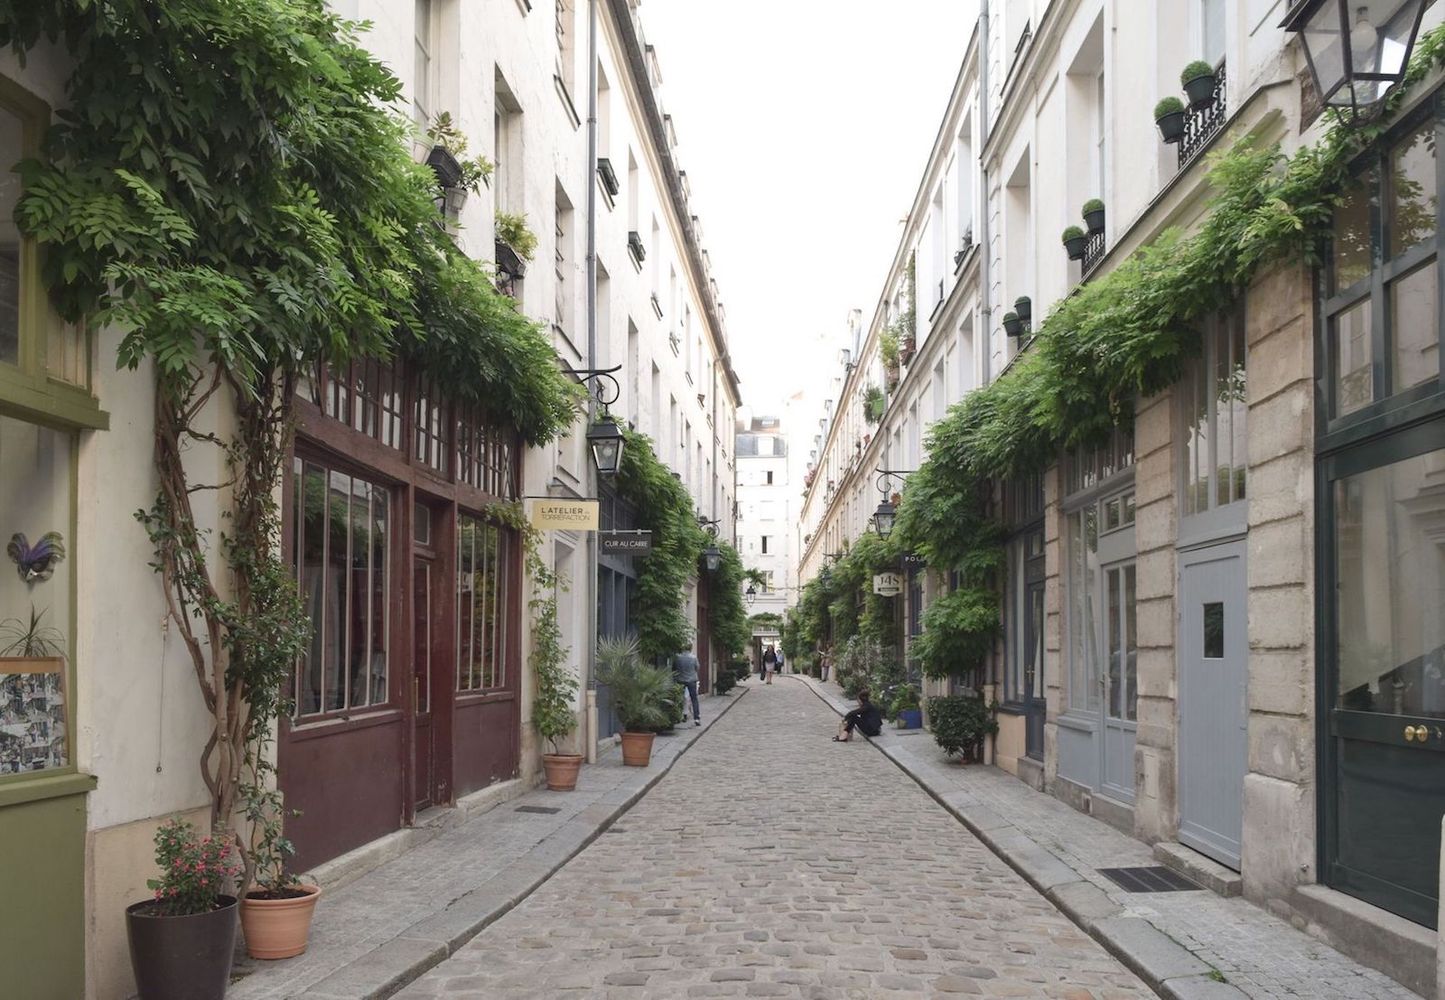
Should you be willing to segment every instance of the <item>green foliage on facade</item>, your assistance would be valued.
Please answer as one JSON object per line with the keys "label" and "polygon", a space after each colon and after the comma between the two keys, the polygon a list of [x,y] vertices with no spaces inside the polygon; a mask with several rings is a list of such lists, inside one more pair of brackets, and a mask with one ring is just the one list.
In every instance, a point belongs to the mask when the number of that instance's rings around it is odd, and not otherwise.
{"label": "green foliage on facade", "polygon": [[[886,400],[881,386],[871,385],[865,390],[863,404],[863,412],[865,421],[872,426],[880,423],[886,408]],[[895,341],[895,355],[897,349]]]}
{"label": "green foliage on facade", "polygon": [[939,597],[929,604],[922,617],[923,632],[915,639],[911,652],[920,662],[926,676],[938,678],[964,676],[983,667],[997,637],[1001,623],[999,602],[995,589],[965,586]]}
{"label": "green foliage on facade", "polygon": [[717,545],[722,555],[719,567],[712,575],[709,593],[709,625],[713,642],[727,658],[743,653],[751,639],[752,633],[743,598],[742,588],[749,578],[739,554],[732,545],[719,541]]}

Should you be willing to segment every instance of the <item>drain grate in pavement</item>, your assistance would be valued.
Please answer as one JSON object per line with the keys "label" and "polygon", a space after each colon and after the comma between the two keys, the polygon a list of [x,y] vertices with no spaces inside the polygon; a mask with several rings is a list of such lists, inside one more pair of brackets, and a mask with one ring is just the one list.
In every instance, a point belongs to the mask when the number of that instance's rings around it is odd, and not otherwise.
{"label": "drain grate in pavement", "polygon": [[613,825],[602,832],[609,834],[623,833],[627,832],[625,827],[617,826]]}
{"label": "drain grate in pavement", "polygon": [[1202,890],[1202,887],[1170,869],[1162,866],[1150,866],[1148,867],[1114,868],[1105,868],[1096,870],[1127,891],[1133,893],[1148,893]]}
{"label": "drain grate in pavement", "polygon": [[556,814],[560,812],[560,807],[549,807],[529,805],[516,807],[515,812],[525,813],[548,814]]}

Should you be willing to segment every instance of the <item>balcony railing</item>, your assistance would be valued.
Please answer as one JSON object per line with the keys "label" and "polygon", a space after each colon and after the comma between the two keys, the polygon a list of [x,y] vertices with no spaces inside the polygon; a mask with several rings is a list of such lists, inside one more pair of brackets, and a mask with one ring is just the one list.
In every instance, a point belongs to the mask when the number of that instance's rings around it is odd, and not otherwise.
{"label": "balcony railing", "polygon": [[1178,165],[1181,170],[1190,163],[1197,154],[1208,145],[1221,129],[1227,117],[1225,97],[1226,89],[1226,77],[1225,66],[1222,62],[1217,69],[1213,103],[1203,109],[1187,111],[1183,136],[1177,144]]}
{"label": "balcony railing", "polygon": [[1106,249],[1105,235],[1102,231],[1089,235],[1081,265],[1081,275],[1086,278],[1104,257]]}

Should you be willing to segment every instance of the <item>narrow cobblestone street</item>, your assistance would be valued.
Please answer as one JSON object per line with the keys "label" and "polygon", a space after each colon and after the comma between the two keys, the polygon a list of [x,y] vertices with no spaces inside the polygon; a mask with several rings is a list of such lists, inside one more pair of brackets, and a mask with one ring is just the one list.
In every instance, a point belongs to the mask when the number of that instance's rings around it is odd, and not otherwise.
{"label": "narrow cobblestone street", "polygon": [[785,682],[755,689],[680,760],[671,773],[614,826],[522,904],[403,992],[401,997],[661,997],[770,996],[816,997],[935,996],[1040,997],[1094,1000],[1153,995],[1145,986],[996,857],[866,741],[843,745],[828,741],[837,717],[801,684]]}

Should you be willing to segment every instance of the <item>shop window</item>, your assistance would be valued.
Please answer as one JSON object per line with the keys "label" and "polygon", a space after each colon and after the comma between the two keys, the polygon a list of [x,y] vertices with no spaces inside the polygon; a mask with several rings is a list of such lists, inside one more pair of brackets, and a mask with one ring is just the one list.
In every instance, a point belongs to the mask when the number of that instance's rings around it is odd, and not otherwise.
{"label": "shop window", "polygon": [[388,702],[388,607],[390,515],[391,503],[386,487],[299,457],[294,464],[293,562],[299,591],[313,630],[310,646],[297,668],[295,703],[298,717],[375,706]]}
{"label": "shop window", "polygon": [[1066,459],[1065,495],[1092,489],[1115,475],[1132,468],[1134,461],[1133,431],[1115,428],[1107,442],[1095,447],[1075,449]]}
{"label": "shop window", "polygon": [[1440,211],[1437,147],[1443,128],[1438,96],[1418,115],[1391,135],[1368,167],[1362,170],[1336,209],[1324,284],[1327,296],[1323,305],[1326,370],[1321,373],[1330,420],[1366,420],[1439,388],[1442,329],[1438,287]]}
{"label": "shop window", "polygon": [[73,760],[70,644],[72,632],[71,576],[74,554],[67,551],[73,519],[72,490],[74,435],[0,415],[0,461],[9,474],[0,478],[0,530],[4,535],[10,562],[0,574],[0,778],[71,767]]}
{"label": "shop window", "polygon": [[506,687],[507,615],[511,533],[494,524],[468,514],[461,514],[458,519],[457,546],[458,586],[457,595],[457,688],[461,691],[485,691]]}
{"label": "shop window", "polygon": [[1016,706],[1044,696],[1044,665],[1043,630],[1044,589],[1043,530],[1037,528],[1011,538],[1006,549],[1008,581],[1005,608],[1006,637],[1005,644],[1004,702]]}
{"label": "shop window", "polygon": [[446,474],[448,457],[450,429],[446,414],[446,405],[430,387],[418,387],[414,407],[415,448],[413,457],[422,464],[440,473]]}
{"label": "shop window", "polygon": [[1247,398],[1244,321],[1238,310],[1219,316],[1205,325],[1202,354],[1178,385],[1185,422],[1182,447],[1184,513],[1189,516],[1246,499],[1248,453],[1246,430]]}

